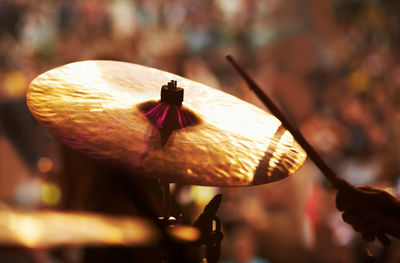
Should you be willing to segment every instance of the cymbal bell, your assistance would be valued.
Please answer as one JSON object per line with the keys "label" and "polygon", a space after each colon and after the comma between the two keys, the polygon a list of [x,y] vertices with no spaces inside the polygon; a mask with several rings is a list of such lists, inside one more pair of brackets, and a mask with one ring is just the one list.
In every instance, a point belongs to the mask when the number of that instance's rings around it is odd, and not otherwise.
{"label": "cymbal bell", "polygon": [[91,213],[81,212],[74,212],[66,213],[50,211],[32,212],[20,212],[12,210],[0,210],[0,245],[11,245],[31,247],[51,247],[65,245],[94,245],[98,246],[111,245],[127,245],[131,246],[140,245],[151,245],[156,243],[158,239],[158,234],[153,224],[146,220],[141,218],[114,217]]}
{"label": "cymbal bell", "polygon": [[[62,66],[44,73],[33,80],[27,93],[27,102],[29,109],[42,126],[65,144],[96,159],[125,168],[134,173],[139,173],[153,178],[175,183],[215,186],[244,186],[268,183],[284,178],[298,169],[304,162],[306,154],[289,133],[275,117],[260,109],[233,96],[174,74],[135,64],[112,61],[83,61]],[[178,86],[184,89],[184,99],[182,105],[169,106],[160,101],[160,88],[174,79]],[[157,109],[156,120],[176,119],[175,123],[168,129],[158,127],[153,115]]]}

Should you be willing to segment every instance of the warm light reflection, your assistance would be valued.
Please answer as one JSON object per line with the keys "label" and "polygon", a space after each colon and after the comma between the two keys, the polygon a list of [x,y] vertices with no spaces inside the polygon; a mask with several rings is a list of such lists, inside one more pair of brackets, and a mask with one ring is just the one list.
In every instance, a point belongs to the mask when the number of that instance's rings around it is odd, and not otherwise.
{"label": "warm light reflection", "polygon": [[286,130],[281,137],[277,145],[275,150],[272,154],[269,164],[269,169],[280,168],[283,173],[287,169],[289,174],[290,174],[297,170],[296,162],[303,163],[308,155],[303,151],[297,151],[291,147],[295,141],[292,135]]}
{"label": "warm light reflection", "polygon": [[10,210],[4,210],[0,212],[0,244],[12,244],[33,247],[44,247],[64,245],[85,245],[83,244],[98,245],[116,244],[123,245],[146,245],[153,244],[158,238],[153,225],[143,219],[137,218],[121,218],[85,213],[34,212],[28,213],[17,212]]}
{"label": "warm light reflection", "polygon": [[192,242],[197,241],[200,237],[201,233],[200,232],[197,228],[189,226],[184,226],[180,225],[182,226],[176,226],[168,228],[168,233],[175,241],[184,242]]}

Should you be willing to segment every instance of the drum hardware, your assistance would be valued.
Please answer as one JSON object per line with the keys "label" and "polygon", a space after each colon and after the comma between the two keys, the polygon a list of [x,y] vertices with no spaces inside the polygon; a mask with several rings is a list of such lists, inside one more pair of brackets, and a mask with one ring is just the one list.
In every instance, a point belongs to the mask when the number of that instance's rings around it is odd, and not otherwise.
{"label": "drum hardware", "polygon": [[[191,253],[195,254],[199,257],[198,259],[204,258],[210,263],[218,262],[221,248],[221,242],[223,238],[223,234],[221,230],[221,224],[220,220],[216,215],[222,199],[222,194],[218,194],[208,203],[202,212],[193,224],[193,229],[190,231],[198,231],[198,234],[194,232],[193,237],[197,236],[197,238],[182,240],[176,240],[181,246],[187,256]],[[170,229],[182,227],[181,223],[183,214],[178,214],[178,219],[170,215],[170,185],[166,182],[159,181],[163,194],[163,217],[159,217],[160,222],[167,230]],[[164,260],[168,260],[168,254],[165,252],[161,252],[164,256]],[[201,247],[205,245],[205,251],[203,254]]]}
{"label": "drum hardware", "polygon": [[207,262],[211,263],[218,262],[220,255],[221,246],[221,242],[223,238],[223,234],[221,230],[221,224],[220,220],[216,215],[218,209],[222,200],[222,194],[218,194],[213,198],[205,208],[203,212],[194,223],[193,226],[197,227],[200,231],[202,235],[201,234],[200,244],[206,245],[206,256]]}

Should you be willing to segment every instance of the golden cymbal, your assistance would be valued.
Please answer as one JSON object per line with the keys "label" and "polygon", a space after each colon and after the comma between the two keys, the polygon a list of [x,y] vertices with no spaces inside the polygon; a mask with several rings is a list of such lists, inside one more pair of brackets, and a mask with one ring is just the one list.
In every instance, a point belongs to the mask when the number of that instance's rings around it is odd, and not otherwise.
{"label": "golden cymbal", "polygon": [[[67,145],[96,159],[124,167],[135,173],[140,173],[150,177],[176,183],[216,186],[244,186],[268,183],[284,178],[298,169],[304,162],[306,154],[289,133],[275,117],[256,107],[233,96],[179,76],[152,68],[129,63],[110,61],[83,61],[66,65],[49,71],[39,76],[30,84],[27,96],[27,102],[29,109],[42,126]],[[167,140],[163,140],[163,133],[151,117],[158,110],[161,87],[171,80],[176,80],[179,87],[184,88],[185,96],[182,107],[174,105],[179,121],[169,132]],[[183,125],[181,118],[186,118],[187,125]],[[165,113],[169,106],[162,105]]]}
{"label": "golden cymbal", "polygon": [[47,247],[67,245],[152,245],[157,241],[158,237],[155,227],[149,222],[140,218],[114,217],[90,213],[77,212],[71,213],[66,213],[46,211],[38,212],[19,212],[11,210],[0,210],[0,244],[13,245],[32,247]]}

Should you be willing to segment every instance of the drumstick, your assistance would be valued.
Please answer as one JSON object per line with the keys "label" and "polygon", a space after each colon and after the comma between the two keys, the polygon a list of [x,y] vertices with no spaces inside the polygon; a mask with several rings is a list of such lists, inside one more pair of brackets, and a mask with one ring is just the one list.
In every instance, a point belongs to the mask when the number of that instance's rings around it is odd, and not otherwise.
{"label": "drumstick", "polygon": [[329,181],[334,185],[337,190],[339,190],[344,186],[338,182],[336,174],[333,171],[324,161],[314,149],[307,141],[301,133],[301,132],[291,125],[287,118],[285,116],[279,109],[254,81],[235,61],[231,55],[227,55],[226,58],[233,66],[243,78],[245,80],[249,87],[272,113],[276,117],[280,120],[283,126],[292,134],[295,139],[306,152],[313,161]]}

